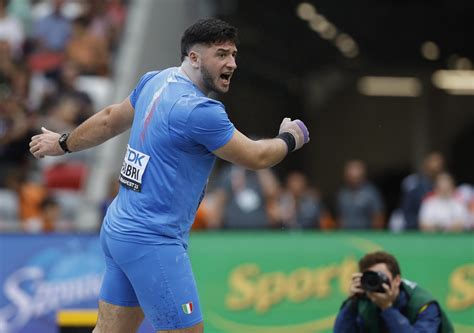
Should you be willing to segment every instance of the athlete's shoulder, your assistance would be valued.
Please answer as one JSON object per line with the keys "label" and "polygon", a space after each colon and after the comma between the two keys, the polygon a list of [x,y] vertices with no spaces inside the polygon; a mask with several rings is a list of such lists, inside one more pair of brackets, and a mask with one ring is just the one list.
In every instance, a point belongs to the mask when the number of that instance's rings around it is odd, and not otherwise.
{"label": "athlete's shoulder", "polygon": [[141,78],[139,84],[143,85],[150,80],[155,77],[160,78],[164,78],[164,77],[168,78],[172,75],[176,73],[178,69],[177,67],[171,67],[165,69],[146,72]]}
{"label": "athlete's shoulder", "polygon": [[201,96],[192,91],[185,91],[182,95],[177,102],[177,108],[183,107],[191,111],[193,110],[200,109],[223,111],[225,112],[225,106],[220,102],[211,98],[205,96]]}
{"label": "athlete's shoulder", "polygon": [[153,78],[157,76],[161,71],[151,71],[146,73],[140,78],[140,79],[138,83],[130,95],[130,101],[133,107],[135,108],[137,100],[146,84]]}
{"label": "athlete's shoulder", "polygon": [[143,88],[144,85],[149,81],[156,76],[164,71],[158,70],[155,71],[150,71],[145,73],[140,79],[139,83],[137,84],[137,88]]}
{"label": "athlete's shoulder", "polygon": [[164,71],[162,70],[156,70],[154,71],[150,71],[145,73],[142,77],[142,79],[148,79]]}

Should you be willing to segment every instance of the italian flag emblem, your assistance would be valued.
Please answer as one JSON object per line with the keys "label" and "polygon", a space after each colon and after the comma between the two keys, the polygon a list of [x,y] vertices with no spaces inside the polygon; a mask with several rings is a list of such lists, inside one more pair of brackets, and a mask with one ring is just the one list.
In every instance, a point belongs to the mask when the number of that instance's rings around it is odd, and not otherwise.
{"label": "italian flag emblem", "polygon": [[183,313],[184,312],[186,314],[191,314],[193,310],[193,304],[192,302],[188,302],[190,303],[182,304]]}

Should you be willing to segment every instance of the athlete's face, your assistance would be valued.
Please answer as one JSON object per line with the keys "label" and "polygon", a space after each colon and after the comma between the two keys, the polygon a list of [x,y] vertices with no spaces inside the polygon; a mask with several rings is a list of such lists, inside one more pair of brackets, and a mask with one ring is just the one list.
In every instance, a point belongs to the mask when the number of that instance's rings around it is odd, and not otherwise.
{"label": "athlete's face", "polygon": [[237,68],[236,61],[237,48],[233,42],[228,41],[218,44],[213,44],[210,46],[204,46],[201,50],[201,56],[200,71],[205,88],[209,91],[213,91],[219,93],[224,93],[228,91],[230,86],[230,81],[234,71]]}

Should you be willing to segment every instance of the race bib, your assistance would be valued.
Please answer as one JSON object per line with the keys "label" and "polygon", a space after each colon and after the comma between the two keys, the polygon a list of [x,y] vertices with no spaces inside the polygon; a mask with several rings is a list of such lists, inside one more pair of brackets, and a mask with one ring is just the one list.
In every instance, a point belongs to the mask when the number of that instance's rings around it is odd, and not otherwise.
{"label": "race bib", "polygon": [[142,178],[145,171],[150,158],[150,156],[131,148],[128,144],[121,171],[119,179],[121,184],[134,191],[141,192],[142,182]]}

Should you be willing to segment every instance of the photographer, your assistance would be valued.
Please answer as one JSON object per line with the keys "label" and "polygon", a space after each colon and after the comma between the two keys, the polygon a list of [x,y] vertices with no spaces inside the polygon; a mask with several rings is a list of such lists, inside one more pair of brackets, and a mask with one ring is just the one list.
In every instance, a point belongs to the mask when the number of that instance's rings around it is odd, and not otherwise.
{"label": "photographer", "polygon": [[359,262],[360,273],[353,274],[350,289],[350,296],[343,304],[337,316],[334,328],[334,333],[374,333],[378,332],[403,333],[413,333],[417,332],[432,333],[452,333],[454,329],[438,303],[430,294],[415,283],[401,278],[401,274],[398,262],[392,255],[384,252],[376,252],[365,255]]}

